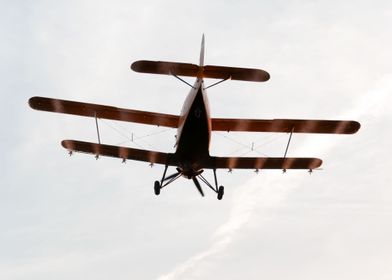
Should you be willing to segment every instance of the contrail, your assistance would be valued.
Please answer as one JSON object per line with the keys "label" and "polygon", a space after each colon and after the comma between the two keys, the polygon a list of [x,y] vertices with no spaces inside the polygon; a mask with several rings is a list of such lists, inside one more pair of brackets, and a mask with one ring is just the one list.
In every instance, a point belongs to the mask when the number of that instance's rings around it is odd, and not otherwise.
{"label": "contrail", "polygon": [[[251,220],[258,206],[271,207],[278,206],[287,196],[291,192],[303,183],[304,173],[292,173],[284,175],[290,177],[290,185],[284,184],[286,180],[274,173],[270,173],[267,177],[261,176],[255,177],[236,189],[234,196],[235,197],[229,219],[214,232],[212,238],[212,245],[204,251],[193,256],[184,262],[178,265],[170,272],[157,278],[160,280],[184,279],[184,274],[189,272],[202,262],[210,257],[220,253],[226,249],[233,241],[239,232],[239,230]],[[384,114],[389,114],[387,106],[392,103],[387,99],[392,99],[392,75],[388,75],[378,81],[374,89],[361,97],[351,109],[339,117],[362,120],[367,117],[378,117]],[[318,151],[321,155],[326,154],[339,142],[339,138],[333,141],[330,139],[321,143],[310,143],[313,141],[305,141],[299,150],[309,148],[310,145],[318,145]],[[187,275],[186,279],[191,279],[190,275]]]}

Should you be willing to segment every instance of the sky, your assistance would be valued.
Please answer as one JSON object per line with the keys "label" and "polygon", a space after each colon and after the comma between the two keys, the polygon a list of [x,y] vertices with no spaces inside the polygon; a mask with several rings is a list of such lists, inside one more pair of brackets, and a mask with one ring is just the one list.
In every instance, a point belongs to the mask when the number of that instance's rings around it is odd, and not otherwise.
{"label": "sky", "polygon": [[[392,22],[392,5],[390,1],[146,1],[91,1],[4,1],[0,1],[0,96],[1,154],[0,171],[0,279],[160,279],[374,279],[392,279],[392,177],[391,173],[392,111],[392,39],[390,29]],[[202,198],[190,181],[181,178],[155,197],[152,183],[162,176],[163,166],[131,161],[123,165],[119,159],[99,158],[79,153],[69,157],[59,143],[64,139],[97,141],[94,119],[33,111],[26,103],[31,96],[43,96],[172,114],[178,114],[190,87],[171,77],[136,73],[129,69],[131,62],[142,59],[197,63],[202,33],[206,36],[205,64],[258,68],[268,71],[272,77],[266,84],[229,81],[208,90],[212,117],[234,118],[289,118],[357,120],[362,124],[356,135],[293,135],[288,156],[317,157],[323,159],[322,169],[309,174],[305,171],[263,171],[257,174],[250,170],[233,171],[219,170],[217,179],[225,188],[224,200],[218,201],[215,194],[205,188],[206,197]],[[243,133],[219,133],[212,134],[211,154],[219,156],[282,156],[288,139],[287,134]],[[175,130],[135,124],[100,120],[101,141],[111,144],[173,152]]]}

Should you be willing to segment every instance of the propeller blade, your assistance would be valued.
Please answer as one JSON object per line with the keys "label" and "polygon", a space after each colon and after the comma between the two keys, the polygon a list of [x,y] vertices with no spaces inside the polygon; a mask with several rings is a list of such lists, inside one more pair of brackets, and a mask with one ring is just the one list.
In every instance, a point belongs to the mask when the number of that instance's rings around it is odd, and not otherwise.
{"label": "propeller blade", "polygon": [[203,196],[204,198],[204,193],[199,182],[196,177],[192,177],[192,179],[196,187],[200,193],[202,197]]}

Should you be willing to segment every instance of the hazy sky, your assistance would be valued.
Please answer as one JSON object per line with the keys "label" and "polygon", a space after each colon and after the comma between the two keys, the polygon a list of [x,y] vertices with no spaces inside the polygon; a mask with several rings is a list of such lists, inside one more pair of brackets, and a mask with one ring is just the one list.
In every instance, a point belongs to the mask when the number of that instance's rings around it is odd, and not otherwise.
{"label": "hazy sky", "polygon": [[[390,1],[123,1],[3,1],[0,7],[0,99],[1,151],[0,208],[0,279],[228,279],[378,279],[392,279],[392,162],[391,156],[392,90],[392,5]],[[129,108],[178,114],[189,88],[172,77],[134,73],[128,66],[137,59],[166,60],[197,63],[202,33],[206,35],[206,64],[261,68],[271,73],[271,80],[265,83],[227,82],[208,90],[213,117],[272,118],[351,119],[362,123],[361,131],[354,135],[294,135],[288,156],[314,156],[324,159],[323,169],[310,175],[305,171],[263,171],[257,175],[252,171],[218,172],[218,181],[225,186],[225,197],[221,202],[206,188],[206,197],[202,198],[189,180],[181,179],[164,189],[158,198],[153,194],[153,182],[162,176],[163,166],[149,167],[147,163],[129,161],[123,165],[119,159],[103,158],[96,161],[93,156],[77,154],[70,158],[60,144],[63,139],[96,141],[94,119],[32,111],[27,104],[28,98],[35,95],[105,104]],[[282,156],[289,135],[253,133],[214,133],[210,152],[215,155]],[[172,152],[176,130],[109,121],[101,121],[102,142]],[[253,141],[258,151],[249,151]],[[128,140],[132,132],[135,139],[133,143]]]}

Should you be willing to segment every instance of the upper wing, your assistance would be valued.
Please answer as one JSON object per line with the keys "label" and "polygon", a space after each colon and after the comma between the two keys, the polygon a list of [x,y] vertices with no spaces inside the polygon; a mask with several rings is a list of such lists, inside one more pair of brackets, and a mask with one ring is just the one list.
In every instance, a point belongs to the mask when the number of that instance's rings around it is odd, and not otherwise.
{"label": "upper wing", "polygon": [[261,120],[253,119],[230,119],[212,118],[212,131],[239,131],[262,132],[289,132],[293,131],[295,133],[322,133],[345,134],[352,134],[358,131],[360,127],[359,123],[355,121],[331,120],[306,120],[284,119]]}
{"label": "upper wing", "polygon": [[[62,113],[84,116],[125,121],[176,128],[178,127],[179,116],[173,115],[120,108],[109,106],[56,99],[41,97],[31,97],[29,103],[31,108],[38,110]],[[230,119],[212,118],[212,131],[240,131],[263,132],[286,132],[305,133],[324,133],[351,134],[357,132],[361,125],[355,121],[341,121],[319,120],[299,120],[279,119],[267,120],[245,119]]]}
{"label": "upper wing", "polygon": [[288,158],[266,157],[259,157],[255,158],[251,157],[212,157],[204,164],[205,168],[218,169],[224,168],[233,169],[309,169],[313,169],[317,168],[322,165],[322,160],[317,158]]}
{"label": "upper wing", "polygon": [[31,108],[38,110],[83,116],[131,122],[176,128],[177,128],[179,117],[175,115],[164,114],[160,113],[142,111],[118,108],[117,107],[101,105],[86,103],[64,100],[41,97],[33,97],[29,99],[29,104]]}
{"label": "upper wing", "polygon": [[210,78],[221,79],[227,79],[249,81],[261,82],[269,80],[270,76],[268,72],[260,69],[231,67],[210,65],[204,66],[199,66],[194,64],[174,62],[156,61],[141,60],[133,63],[132,62],[131,69],[137,72],[158,74],[173,75]]}
{"label": "upper wing", "polygon": [[174,154],[151,151],[131,148],[101,144],[72,140],[63,140],[61,143],[63,147],[70,151],[74,152],[80,152],[92,154],[99,156],[106,156],[120,158],[124,160],[128,159],[147,162],[175,166],[179,165]]}

